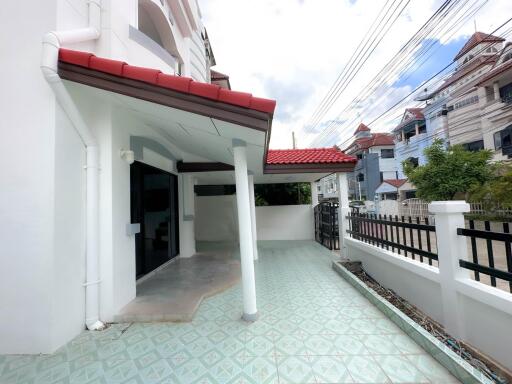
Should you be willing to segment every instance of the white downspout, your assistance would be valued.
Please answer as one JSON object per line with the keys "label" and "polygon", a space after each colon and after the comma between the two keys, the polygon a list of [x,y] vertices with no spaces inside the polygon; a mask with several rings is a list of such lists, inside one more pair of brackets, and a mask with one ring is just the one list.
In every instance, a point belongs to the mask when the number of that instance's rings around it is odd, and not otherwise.
{"label": "white downspout", "polygon": [[44,37],[41,64],[42,73],[53,91],[58,102],[69,118],[84,144],[86,148],[86,270],[85,294],[86,296],[85,321],[88,330],[98,330],[104,328],[104,324],[99,318],[99,285],[100,281],[99,274],[99,151],[96,138],[85,122],[58,74],[58,56],[61,45],[76,43],[99,39],[101,28],[101,0],[88,0],[88,27],[74,30],[49,32]]}

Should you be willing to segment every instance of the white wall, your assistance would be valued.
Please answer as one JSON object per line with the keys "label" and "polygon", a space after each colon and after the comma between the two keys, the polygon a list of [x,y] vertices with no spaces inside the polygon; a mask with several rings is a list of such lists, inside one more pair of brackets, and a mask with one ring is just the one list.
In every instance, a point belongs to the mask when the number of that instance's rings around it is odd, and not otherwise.
{"label": "white wall", "polygon": [[[2,3],[2,14],[9,16],[3,18],[0,28],[0,68],[0,80],[3,88],[0,94],[0,114],[2,118],[0,125],[0,173],[3,177],[0,192],[0,241],[2,248],[0,255],[0,353],[21,353],[50,350],[53,340],[51,282],[53,278],[54,254],[53,240],[55,235],[54,193],[55,119],[55,101],[39,70],[41,35],[56,27],[55,1],[33,2],[25,8],[17,2]],[[20,31],[13,39],[12,31]],[[21,32],[20,25],[24,26]]]}
{"label": "white wall", "polygon": [[[509,369],[512,369],[512,355],[509,350],[512,343],[512,334],[509,329],[512,322],[512,295],[500,290],[477,282],[468,278],[457,278],[455,282],[460,320],[465,341],[499,362]],[[361,261],[365,270],[385,287],[392,289],[398,294],[439,322],[443,325],[443,316],[442,293],[438,269],[371,245],[346,237],[348,256],[353,261]]]}
{"label": "white wall", "polygon": [[196,196],[195,201],[195,237],[196,241],[229,241],[231,242],[238,241],[238,227],[236,205],[236,195],[227,195],[225,196]]}
{"label": "white wall", "polygon": [[285,206],[266,206],[256,207],[257,233],[258,240],[310,240],[314,239],[314,220],[313,209],[311,205],[289,205]]}
{"label": "white wall", "polygon": [[[266,206],[256,207],[257,233],[258,240],[309,240],[314,238],[314,224],[313,209],[311,205],[290,205],[286,206]],[[238,227],[235,195],[229,196],[195,196],[196,210],[195,232],[197,241],[238,241]]]}

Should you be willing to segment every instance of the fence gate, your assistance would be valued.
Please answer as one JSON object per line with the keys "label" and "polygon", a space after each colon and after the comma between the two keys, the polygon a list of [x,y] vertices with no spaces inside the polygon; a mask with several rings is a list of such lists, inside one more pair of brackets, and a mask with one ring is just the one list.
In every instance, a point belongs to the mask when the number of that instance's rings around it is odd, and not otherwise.
{"label": "fence gate", "polygon": [[315,229],[315,240],[330,250],[339,249],[338,213],[338,203],[327,202],[323,202],[314,207]]}

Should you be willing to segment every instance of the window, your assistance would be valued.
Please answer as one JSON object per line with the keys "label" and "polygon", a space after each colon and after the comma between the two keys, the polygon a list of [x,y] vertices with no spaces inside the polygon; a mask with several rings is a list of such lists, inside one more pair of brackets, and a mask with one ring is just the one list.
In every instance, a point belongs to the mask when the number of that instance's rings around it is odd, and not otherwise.
{"label": "window", "polygon": [[364,154],[360,153],[356,155],[357,159],[359,160],[363,159],[363,155]]}
{"label": "window", "polygon": [[380,182],[383,182],[384,178],[384,172],[380,172]]}
{"label": "window", "polygon": [[411,163],[411,164],[414,168],[418,167],[419,163],[418,158],[416,157],[411,157],[406,160],[410,163]]}
{"label": "window", "polygon": [[483,150],[484,148],[484,144],[483,140],[476,140],[478,141],[471,142],[464,144],[463,145],[464,148],[469,151],[476,151]]}
{"label": "window", "polygon": [[363,173],[359,173],[357,176],[357,181],[360,182],[364,181],[364,175]]}
{"label": "window", "polygon": [[394,158],[394,150],[392,149],[382,149],[381,152],[381,158]]}
{"label": "window", "polygon": [[500,132],[501,134],[501,141],[502,151],[503,155],[508,155],[508,156],[512,155],[512,125],[510,125],[504,129]]}
{"label": "window", "polygon": [[494,144],[495,150],[498,150],[502,148],[501,139],[501,131],[497,131],[499,132],[495,132],[493,136],[494,138]]}
{"label": "window", "polygon": [[501,98],[504,103],[512,103],[512,83],[510,83],[504,86],[499,88],[500,96]]}
{"label": "window", "polygon": [[419,134],[427,133],[426,132],[426,125],[420,125],[419,128]]}

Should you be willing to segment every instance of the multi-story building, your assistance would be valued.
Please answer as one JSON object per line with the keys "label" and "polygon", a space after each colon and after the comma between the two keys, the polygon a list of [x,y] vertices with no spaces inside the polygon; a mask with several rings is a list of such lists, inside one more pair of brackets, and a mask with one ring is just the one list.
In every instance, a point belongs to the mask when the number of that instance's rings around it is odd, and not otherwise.
{"label": "multi-story building", "polygon": [[402,163],[407,160],[416,165],[422,165],[425,161],[423,151],[430,144],[433,137],[433,133],[428,131],[425,122],[425,117],[421,108],[409,108],[406,109],[399,125],[393,130],[395,147],[395,156],[398,169],[398,178],[405,178],[403,171],[403,167]]}
{"label": "multi-story building", "polygon": [[[494,149],[494,141],[491,133],[500,129],[500,123],[496,127],[488,121],[484,121],[486,104],[493,102],[494,106],[489,105],[490,108],[497,108],[496,100],[500,99],[500,86],[494,87],[492,79],[488,78],[485,84],[479,85],[489,72],[501,63],[506,55],[507,47],[503,48],[504,38],[480,32],[475,32],[455,57],[456,68],[453,74],[445,80],[443,84],[426,98],[431,100],[425,111],[427,131],[437,132],[438,137],[444,138],[449,145],[462,144],[469,150],[477,150],[485,148]],[[507,78],[503,78],[500,82],[505,82]]]}
{"label": "multi-story building", "polygon": [[365,124],[361,123],[354,133],[354,141],[344,150],[348,154],[357,157],[358,161],[352,173],[348,175],[349,189],[349,195],[352,199],[365,200],[373,200],[375,195],[375,191],[384,179],[397,179],[397,164],[395,160],[395,147],[392,134],[383,133],[372,133],[370,129]]}
{"label": "multi-story building", "polygon": [[494,67],[485,75],[479,78],[477,85],[478,89],[479,103],[481,110],[481,122],[482,136],[484,148],[494,151],[494,160],[509,161],[512,157],[512,43],[508,43],[501,53]]}

